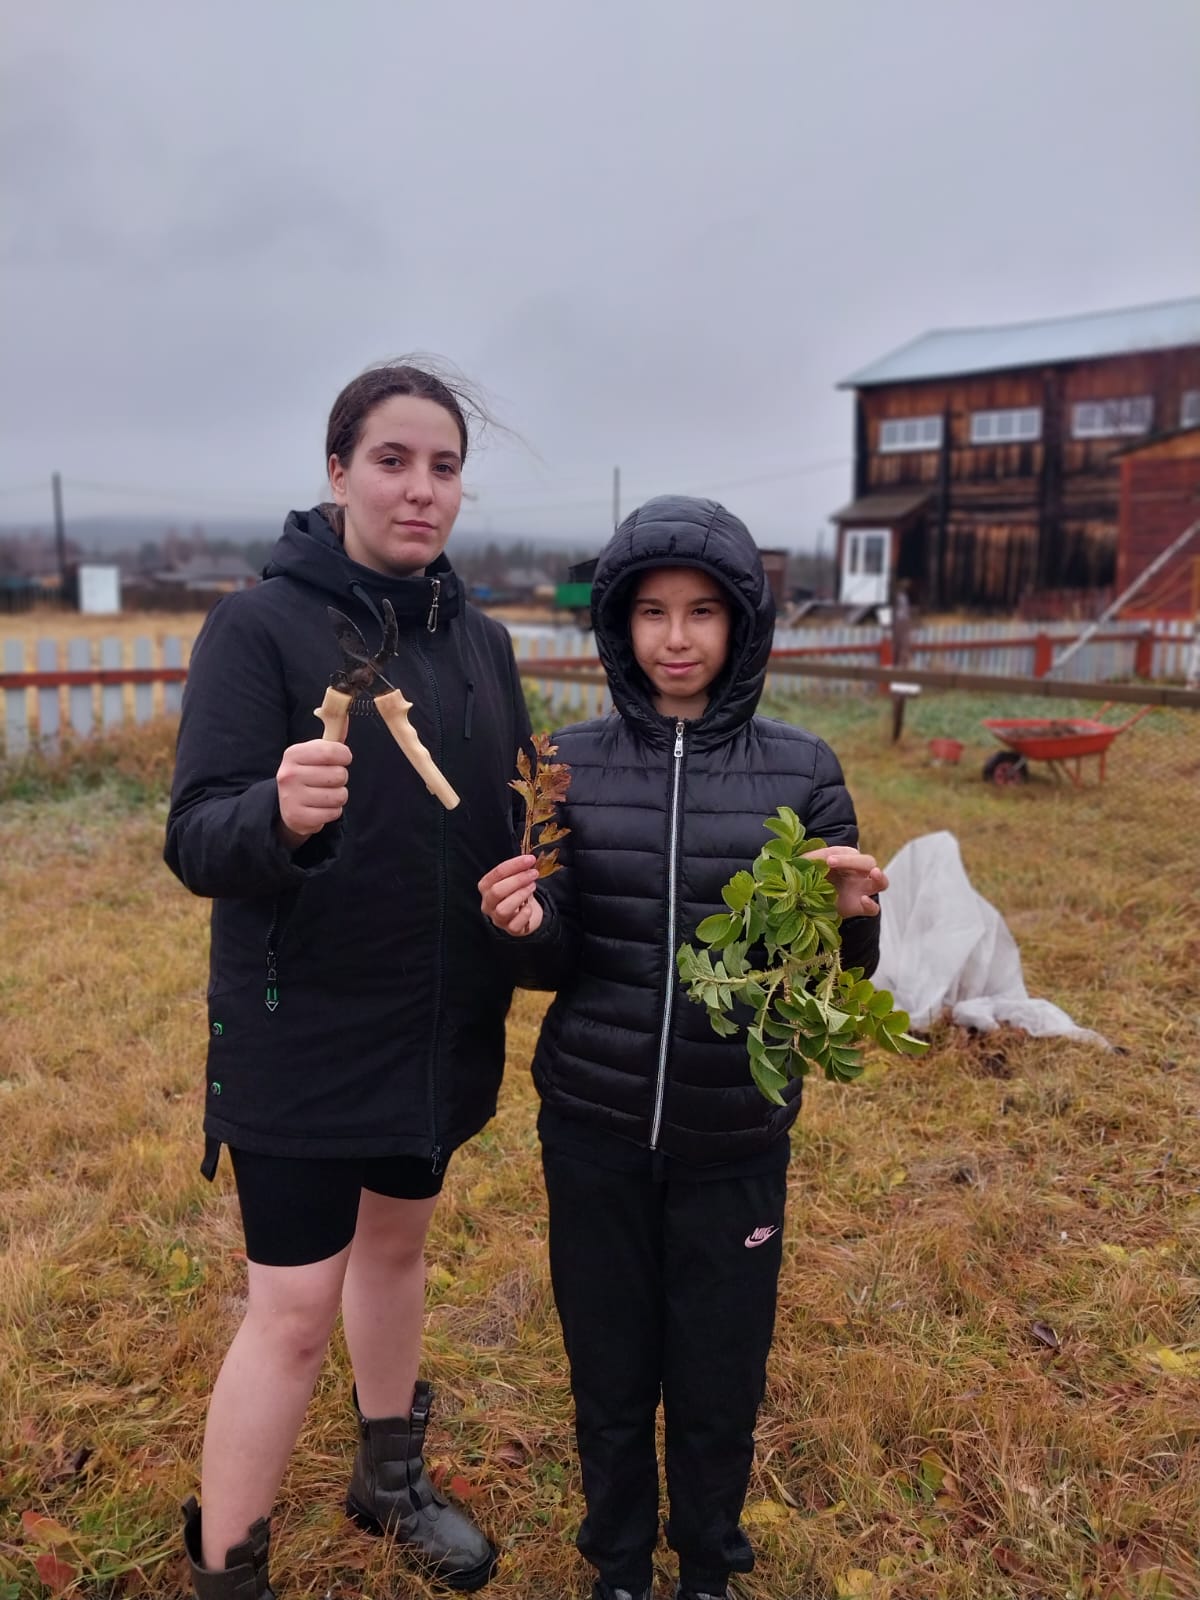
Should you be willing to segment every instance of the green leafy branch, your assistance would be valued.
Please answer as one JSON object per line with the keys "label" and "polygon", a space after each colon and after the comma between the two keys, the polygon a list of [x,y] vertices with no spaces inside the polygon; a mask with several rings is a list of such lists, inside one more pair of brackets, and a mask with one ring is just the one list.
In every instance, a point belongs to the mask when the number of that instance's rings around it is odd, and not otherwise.
{"label": "green leafy branch", "polygon": [[[842,969],[837,891],[822,860],[807,859],[807,853],[824,847],[822,840],[808,837],[796,812],[783,805],[763,826],[773,834],[749,869],[737,872],[721,891],[729,911],[704,918],[694,935],[706,949],[683,944],[676,962],[690,999],[705,1006],[713,1031],[722,1036],[737,1036],[741,1025],[729,1014],[740,1004],[754,1011],[746,1035],[751,1075],[765,1098],[783,1105],[782,1090],[788,1081],[819,1067],[830,1080],[849,1082],[862,1074],[861,1047],[869,1040],[894,1053],[919,1055],[929,1046],[909,1033],[909,1015],[895,1008],[890,992],[875,989],[859,968]],[[752,967],[751,958],[765,952],[765,964]]]}

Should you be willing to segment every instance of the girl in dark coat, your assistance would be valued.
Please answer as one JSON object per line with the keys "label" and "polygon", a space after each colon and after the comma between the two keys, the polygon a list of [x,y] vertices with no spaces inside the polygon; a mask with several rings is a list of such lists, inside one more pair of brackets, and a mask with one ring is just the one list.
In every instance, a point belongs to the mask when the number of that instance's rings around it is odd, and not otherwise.
{"label": "girl in dark coat", "polygon": [[[485,1583],[496,1553],[464,1513],[435,1494],[421,1455],[431,1392],[418,1378],[426,1232],[450,1154],[494,1112],[512,986],[478,905],[476,883],[485,866],[514,848],[508,781],[529,725],[507,631],[468,604],[443,552],[459,508],[468,430],[458,392],[423,369],[396,364],[368,371],[342,391],[330,417],[326,455],[334,504],[290,516],[261,585],[221,601],[197,639],[184,698],[165,859],[191,891],[213,899],[204,1167],[211,1177],[223,1142],[230,1147],[246,1238],[249,1302],[209,1404],[202,1473],[203,1523],[193,1501],[185,1509],[185,1539],[197,1593],[211,1600],[268,1596],[267,1520],[340,1307],[355,1377],[360,1444],[346,1507],[359,1523],[403,1542],[426,1569],[457,1589]],[[395,654],[380,669],[413,700],[412,725],[462,802],[449,811],[427,791],[368,696],[354,701],[345,740],[324,739],[314,712],[342,658],[327,605],[349,617],[373,651],[381,644],[389,604],[399,624]]]}
{"label": "girl in dark coat", "polygon": [[532,856],[506,860],[480,880],[484,911],[498,928],[524,941],[525,982],[557,989],[533,1061],[549,1207],[551,1274],[571,1370],[586,1511],[579,1547],[598,1572],[594,1600],[647,1600],[659,1524],[654,1415],[664,1404],[670,1544],[678,1554],[680,1597],[724,1596],[729,1575],[752,1567],[752,1552],[740,1525],[775,1313],[791,1124],[799,1111],[800,1081],[784,1090],[784,1106],[768,1104],[751,1082],[743,1037],[719,1038],[676,980],[675,953],[705,916],[722,909],[721,888],[735,871],[749,867],[767,837],[762,820],[786,803],[828,847],[823,854],[837,887],[844,963],[873,970],[878,957],[878,892],[887,882],[872,857],[859,852],[855,812],[834,753],[810,732],[755,716],[773,636],[774,608],[758,552],[745,526],[712,501],[662,497],[645,505],[622,525],[599,559],[591,598],[596,639],[618,714],[556,733],[557,757],[573,769],[559,820],[571,831],[561,851],[566,869],[538,883]]}

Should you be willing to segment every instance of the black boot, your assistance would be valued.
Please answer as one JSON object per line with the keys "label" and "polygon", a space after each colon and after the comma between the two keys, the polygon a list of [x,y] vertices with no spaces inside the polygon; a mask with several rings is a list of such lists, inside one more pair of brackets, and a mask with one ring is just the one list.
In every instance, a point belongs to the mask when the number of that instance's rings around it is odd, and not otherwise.
{"label": "black boot", "polygon": [[245,1540],[227,1551],[225,1568],[209,1569],[202,1566],[201,1514],[194,1496],[183,1502],[184,1543],[189,1562],[193,1587],[197,1600],[277,1600],[270,1586],[268,1571],[270,1525],[267,1519],[260,1519],[252,1525]]}
{"label": "black boot", "polygon": [[432,1396],[431,1386],[423,1381],[416,1383],[411,1416],[369,1420],[359,1413],[356,1390],[353,1398],[361,1435],[346,1503],[347,1513],[358,1525],[375,1534],[388,1534],[400,1545],[409,1549],[418,1563],[443,1584],[455,1590],[472,1591],[482,1587],[490,1578],[498,1553],[466,1514],[437,1493],[424,1468],[423,1444]]}

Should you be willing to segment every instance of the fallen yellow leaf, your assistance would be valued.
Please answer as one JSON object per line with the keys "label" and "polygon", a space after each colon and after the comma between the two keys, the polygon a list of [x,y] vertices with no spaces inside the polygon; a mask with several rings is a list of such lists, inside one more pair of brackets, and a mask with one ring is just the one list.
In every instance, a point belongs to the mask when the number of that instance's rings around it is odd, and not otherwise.
{"label": "fallen yellow leaf", "polygon": [[855,1568],[835,1577],[835,1590],[839,1600],[887,1600],[891,1592],[891,1585],[887,1578],[882,1577],[868,1569]]}
{"label": "fallen yellow leaf", "polygon": [[791,1514],[786,1506],[774,1500],[763,1499],[747,1507],[743,1515],[743,1520],[755,1524],[765,1525],[776,1524],[788,1518]]}
{"label": "fallen yellow leaf", "polygon": [[25,1510],[21,1516],[22,1529],[27,1539],[45,1547],[60,1545],[72,1541],[73,1535],[68,1529],[54,1519],[32,1510]]}
{"label": "fallen yellow leaf", "polygon": [[1179,1350],[1171,1347],[1146,1348],[1139,1356],[1143,1362],[1157,1367],[1164,1372],[1176,1375],[1200,1373],[1200,1349]]}

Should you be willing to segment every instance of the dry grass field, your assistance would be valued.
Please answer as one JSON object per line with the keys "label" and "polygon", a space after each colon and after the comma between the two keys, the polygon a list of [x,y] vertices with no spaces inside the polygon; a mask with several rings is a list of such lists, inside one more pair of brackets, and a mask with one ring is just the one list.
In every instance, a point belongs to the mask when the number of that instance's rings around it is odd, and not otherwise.
{"label": "dry grass field", "polygon": [[[883,860],[916,834],[952,827],[974,885],[1003,910],[1022,947],[1028,984],[1107,1036],[1113,1049],[941,1027],[925,1058],[876,1060],[857,1085],[814,1084],[795,1134],[782,1302],[746,1522],[760,1551],[757,1570],[737,1588],[749,1600],[1001,1600],[1196,1600],[1200,1582],[1200,939],[1197,923],[1196,729],[1181,716],[1152,718],[1114,746],[1107,782],[1078,791],[1043,779],[1004,793],[979,783],[977,767],[931,767],[919,717],[898,752],[886,746],[881,704],[809,702],[802,715],[842,753],[869,845]],[[227,1168],[212,1188],[199,1177],[207,908],[179,888],[159,860],[171,729],[159,724],[0,775],[0,1306],[0,1598],[181,1596],[177,1502],[195,1487],[205,1397],[239,1313],[244,1261]],[[495,1600],[550,1600],[587,1593],[589,1575],[570,1542],[581,1514],[566,1371],[548,1288],[529,1061],[543,1001],[518,995],[509,1030],[510,1066],[497,1119],[453,1164],[431,1239],[425,1368],[439,1390],[430,1454],[504,1547]],[[334,1345],[277,1508],[275,1570],[279,1595],[377,1599],[430,1593],[384,1545],[354,1531],[339,1509],[354,1441],[344,1349]]]}
{"label": "dry grass field", "polygon": [[54,609],[12,614],[0,614],[0,642],[15,638],[31,640],[41,637],[65,640],[82,637],[96,639],[114,637],[124,640],[142,636],[158,641],[167,636],[177,636],[189,641],[194,638],[204,620],[204,613],[192,611],[172,612],[126,612],[112,617],[85,615],[75,611]]}

